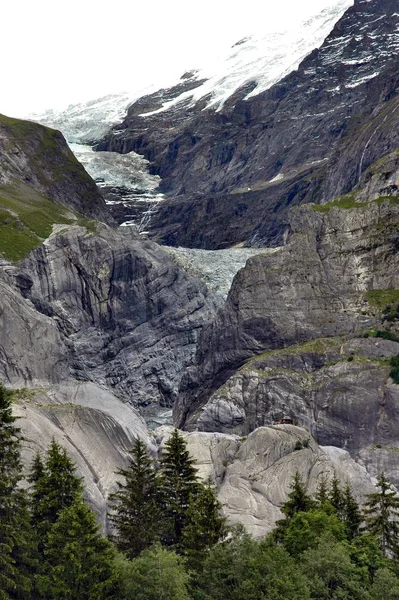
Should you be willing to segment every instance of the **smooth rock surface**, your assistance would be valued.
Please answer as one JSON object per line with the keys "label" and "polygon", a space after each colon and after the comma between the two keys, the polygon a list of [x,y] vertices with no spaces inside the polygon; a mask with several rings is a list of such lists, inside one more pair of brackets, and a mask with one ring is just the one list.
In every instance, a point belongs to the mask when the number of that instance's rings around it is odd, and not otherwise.
{"label": "smooth rock surface", "polygon": [[[357,499],[361,502],[366,493],[373,491],[374,483],[364,467],[357,464],[344,449],[330,447],[322,448],[315,443],[309,432],[302,428],[290,425],[279,425],[271,427],[260,427],[246,437],[216,433],[183,432],[190,453],[198,461],[199,475],[205,480],[210,479],[215,483],[219,500],[230,523],[242,523],[250,533],[256,537],[262,537],[272,530],[276,521],[283,517],[279,507],[286,501],[295,472],[299,471],[308,491],[312,496],[316,491],[318,483],[324,478],[330,481],[335,473],[343,486],[349,482]],[[171,428],[162,428],[155,431],[157,441],[161,448],[170,433]],[[299,450],[295,449],[296,443],[306,441],[310,447]]]}
{"label": "smooth rock surface", "polygon": [[91,383],[70,382],[49,388],[23,390],[17,393],[17,398],[13,405],[13,413],[19,418],[18,423],[23,436],[22,457],[25,469],[29,469],[36,452],[44,453],[53,438],[64,447],[76,465],[76,474],[84,479],[86,497],[94,508],[103,527],[107,527],[107,501],[109,493],[115,489],[116,471],[126,464],[128,453],[137,437],[143,439],[153,451],[154,447],[149,437],[147,428],[143,419],[134,409],[123,403],[109,392]]}

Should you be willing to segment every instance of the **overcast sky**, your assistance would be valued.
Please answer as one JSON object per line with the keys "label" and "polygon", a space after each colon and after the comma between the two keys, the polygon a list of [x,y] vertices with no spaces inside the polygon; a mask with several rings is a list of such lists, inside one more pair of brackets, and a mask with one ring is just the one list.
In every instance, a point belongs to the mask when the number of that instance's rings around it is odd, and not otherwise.
{"label": "overcast sky", "polygon": [[173,82],[189,68],[202,67],[228,47],[246,35],[280,29],[301,20],[307,14],[331,4],[335,0],[287,0],[279,2],[275,0],[198,0],[194,2],[179,0],[69,0],[63,3],[52,0],[2,0],[1,14],[2,28],[0,37],[1,75],[0,112],[13,116],[25,116],[31,112],[52,108],[64,108],[69,104],[124,90],[137,90],[153,83],[165,84]]}

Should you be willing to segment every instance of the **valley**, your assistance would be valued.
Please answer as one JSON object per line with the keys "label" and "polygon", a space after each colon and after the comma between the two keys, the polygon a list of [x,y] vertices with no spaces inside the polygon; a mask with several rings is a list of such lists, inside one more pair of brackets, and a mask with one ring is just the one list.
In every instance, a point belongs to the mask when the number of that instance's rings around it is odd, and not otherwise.
{"label": "valley", "polygon": [[211,478],[230,524],[241,523],[258,539],[273,529],[297,471],[312,495],[323,478],[349,482],[358,501],[373,490],[380,472],[399,487],[398,453],[399,385],[391,363],[399,354],[399,110],[397,53],[399,17],[394,0],[342,1],[316,15],[293,37],[242,40],[230,52],[221,73],[188,73],[170,89],[154,90],[141,98],[114,95],[58,113],[52,110],[29,121],[0,116],[0,380],[15,393],[14,410],[25,438],[22,456],[26,467],[37,449],[43,451],[53,438],[67,448],[86,484],[87,494],[105,530],[108,497],[115,488],[115,472],[123,466],[136,437],[143,439],[152,456],[159,457],[173,426],[180,428],[204,480]]}

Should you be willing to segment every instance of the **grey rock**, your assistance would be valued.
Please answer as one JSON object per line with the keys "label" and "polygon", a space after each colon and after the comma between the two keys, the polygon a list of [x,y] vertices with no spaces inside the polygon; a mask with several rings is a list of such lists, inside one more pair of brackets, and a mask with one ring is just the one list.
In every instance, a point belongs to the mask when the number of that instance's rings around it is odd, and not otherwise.
{"label": "grey rock", "polygon": [[368,301],[370,290],[399,289],[397,242],[399,207],[394,203],[388,202],[380,204],[371,202],[365,206],[354,209],[343,210],[332,208],[324,213],[316,211],[311,207],[302,207],[293,211],[291,217],[291,235],[287,245],[270,255],[259,255],[248,260],[246,267],[237,274],[224,307],[220,309],[213,323],[205,328],[201,337],[196,360],[197,367],[189,371],[182,382],[180,396],[174,408],[175,423],[188,426],[197,419],[201,408],[213,392],[226,382],[228,378],[252,356],[268,350],[282,348],[322,337],[346,334],[369,328],[380,322],[378,312]]}
{"label": "grey rock", "polygon": [[[222,505],[224,513],[231,524],[242,523],[250,533],[256,537],[262,537],[272,530],[277,520],[283,517],[279,507],[286,501],[295,472],[299,472],[310,494],[315,494],[318,484],[324,478],[330,481],[335,473],[343,486],[350,481],[355,497],[362,502],[365,494],[374,490],[374,483],[364,467],[356,463],[346,451],[338,448],[318,446],[306,430],[291,425],[280,425],[271,427],[261,427],[252,432],[247,438],[217,433],[183,432],[190,453],[197,461],[200,476],[205,480],[210,478],[216,485],[218,498]],[[161,447],[170,433],[170,428],[163,428],[155,432],[157,440]],[[296,443],[307,440],[308,448],[296,450]]]}
{"label": "grey rock", "polygon": [[13,200],[25,196],[33,198],[40,197],[50,199],[78,213],[110,224],[114,222],[95,183],[75,157],[60,132],[29,121],[14,119],[0,115],[0,184],[2,191],[11,192]]}
{"label": "grey rock", "polygon": [[45,385],[58,382],[68,376],[68,366],[67,353],[56,324],[50,317],[37,312],[31,302],[23,298],[13,285],[13,277],[6,272],[7,268],[14,272],[13,267],[4,265],[0,269],[0,378],[18,387]]}
{"label": "grey rock", "polygon": [[[26,299],[20,301],[35,308],[40,318],[50,325],[61,339],[59,352],[67,358],[71,376],[80,380],[94,381],[114,390],[116,394],[151,414],[158,409],[159,405],[170,407],[176,395],[179,382],[184,371],[192,362],[199,333],[204,324],[214,313],[214,303],[205,286],[178,267],[172,258],[153,243],[140,240],[129,228],[114,230],[105,226],[92,233],[76,227],[61,227],[19,265],[13,279]],[[35,343],[21,334],[20,344],[35,353]],[[47,362],[53,364],[54,357],[50,353]]]}
{"label": "grey rock", "polygon": [[399,484],[398,472],[394,454],[398,443],[399,410],[399,386],[393,384],[389,376],[390,368],[388,362],[391,357],[399,355],[399,343],[373,338],[344,341],[340,339],[326,339],[280,351],[267,353],[264,357],[254,358],[228,380],[225,385],[214,393],[192,424],[200,430],[215,431],[245,435],[262,425],[271,425],[286,415],[305,429],[322,445],[339,447],[348,450],[353,458],[366,465],[369,472],[375,477],[382,469],[395,485]]}
{"label": "grey rock", "polygon": [[86,497],[94,508],[103,527],[107,528],[107,502],[109,493],[115,490],[116,471],[126,465],[128,453],[137,437],[142,438],[153,452],[154,446],[148,435],[148,430],[142,418],[134,409],[123,403],[109,392],[91,383],[70,382],[56,386],[26,390],[17,393],[17,399],[13,404],[13,413],[19,418],[18,422],[23,436],[22,459],[27,473],[37,451],[44,454],[53,438],[64,447],[76,465],[76,474],[84,479]]}
{"label": "grey rock", "polygon": [[251,245],[281,245],[287,226],[287,208],[308,202],[324,202],[353,189],[358,183],[363,172],[373,163],[398,147],[397,108],[398,72],[397,68],[398,24],[396,0],[371,0],[354,3],[335,26],[321,47],[307,56],[298,69],[263,93],[245,99],[250,90],[247,85],[237,91],[219,111],[206,107],[207,103],[203,98],[194,107],[185,103],[174,105],[167,111],[151,114],[159,105],[156,98],[146,97],[131,106],[126,119],[99,143],[98,149],[124,153],[135,150],[151,161],[153,171],[162,177],[161,190],[168,194],[151,221],[150,229],[155,239],[165,244],[217,249],[241,242]]}

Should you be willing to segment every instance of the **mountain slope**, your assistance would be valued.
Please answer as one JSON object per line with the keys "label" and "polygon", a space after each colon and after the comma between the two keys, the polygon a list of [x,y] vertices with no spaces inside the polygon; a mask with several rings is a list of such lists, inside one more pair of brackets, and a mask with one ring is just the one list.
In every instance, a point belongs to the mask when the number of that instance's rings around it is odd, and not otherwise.
{"label": "mountain slope", "polygon": [[[397,50],[399,42],[397,5],[393,0],[358,1],[341,18],[320,48],[314,51],[302,62],[297,70],[262,93],[245,99],[254,87],[248,84],[231,97],[218,111],[207,107],[203,99],[194,106],[174,104],[168,109],[146,115],[142,104],[131,106],[125,121],[96,147],[124,153],[133,150],[143,154],[151,161],[153,171],[162,177],[161,189],[171,197],[161,202],[151,222],[150,232],[155,238],[167,244],[219,248],[239,242],[254,244],[279,244],[286,227],[286,209],[293,205],[311,201],[327,201],[338,192],[330,181],[333,175],[328,166],[332,157],[339,156],[341,143],[347,146],[349,137],[355,135],[372,113],[382,112],[385,103],[397,94]],[[358,182],[350,174],[345,178],[345,165],[340,165],[341,190],[346,191]],[[379,156],[366,156],[361,165],[362,171]],[[212,222],[212,231],[208,233],[208,222]],[[242,220],[242,225],[237,223],[237,216]]]}

